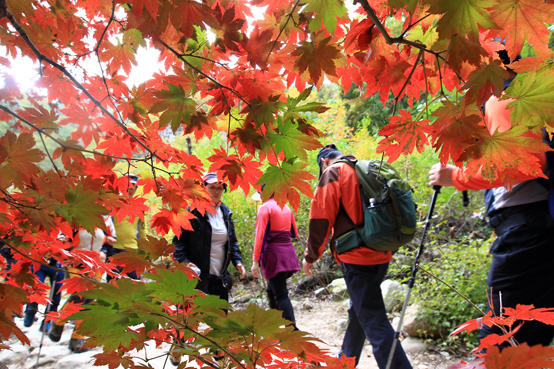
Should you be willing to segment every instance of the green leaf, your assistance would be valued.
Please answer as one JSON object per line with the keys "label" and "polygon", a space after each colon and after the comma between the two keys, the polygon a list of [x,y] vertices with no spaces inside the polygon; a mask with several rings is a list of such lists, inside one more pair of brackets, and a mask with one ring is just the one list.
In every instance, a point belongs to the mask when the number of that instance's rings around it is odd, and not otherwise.
{"label": "green leaf", "polygon": [[55,208],[56,212],[62,216],[77,229],[81,227],[93,234],[95,226],[102,229],[105,229],[105,224],[101,216],[109,214],[109,212],[103,205],[96,203],[99,199],[98,194],[90,190],[85,190],[82,184],[77,184],[75,188],[69,188],[65,198],[67,203],[58,206]]}
{"label": "green leaf", "polygon": [[294,123],[290,120],[283,122],[280,116],[277,121],[277,130],[267,134],[267,137],[274,146],[277,153],[284,152],[286,158],[291,158],[298,157],[305,161],[307,158],[307,150],[313,150],[322,147],[321,143],[313,137],[305,134],[298,130],[298,125]]}
{"label": "green leaf", "polygon": [[280,166],[270,165],[265,172],[260,178],[257,184],[267,183],[263,190],[262,195],[264,202],[272,196],[273,194],[278,205],[282,207],[289,201],[292,207],[296,210],[300,203],[300,198],[298,192],[294,189],[296,188],[308,197],[313,197],[311,185],[306,181],[316,179],[312,174],[304,170],[306,164],[300,162],[290,161],[284,161]]}
{"label": "green leaf", "polygon": [[151,289],[156,300],[161,301],[170,301],[173,303],[183,303],[185,298],[189,298],[197,295],[199,291],[195,290],[198,280],[196,279],[189,279],[189,275],[179,269],[177,269],[173,272],[169,270],[158,268],[156,272],[158,274],[148,273],[143,274],[148,278],[153,280],[159,283],[149,283],[147,288]]}
{"label": "green leaf", "polygon": [[490,14],[486,8],[491,7],[495,5],[495,1],[489,0],[443,0],[439,2],[439,11],[444,14],[438,23],[438,31],[441,38],[449,38],[453,35],[457,34],[463,36],[468,35],[470,39],[479,40],[479,30],[478,25],[486,29],[499,28],[492,19]]}
{"label": "green leaf", "polygon": [[532,72],[524,75],[520,75],[510,84],[501,100],[510,98],[515,100],[507,106],[513,109],[510,115],[510,121],[518,123],[523,123],[530,127],[540,125],[547,124],[554,128],[554,103],[554,71],[547,71],[540,73]]}
{"label": "green leaf", "polygon": [[162,128],[169,124],[175,133],[181,124],[190,122],[192,116],[196,111],[196,102],[191,98],[187,97],[188,95],[184,90],[182,86],[178,86],[168,83],[168,90],[159,90],[153,95],[162,100],[155,102],[150,110],[150,114],[156,114],[163,111],[159,119],[160,128]]}
{"label": "green leaf", "polygon": [[331,34],[335,33],[337,25],[337,17],[344,19],[348,19],[348,11],[342,0],[308,0],[307,5],[304,9],[305,12],[313,12],[317,14],[310,22],[309,28],[311,32],[315,32],[319,31],[323,22],[324,26]]}
{"label": "green leaf", "polygon": [[132,47],[136,50],[139,46],[146,47],[146,43],[142,36],[142,32],[140,30],[132,28],[128,28],[125,32],[123,36],[123,42],[126,43],[130,43]]}

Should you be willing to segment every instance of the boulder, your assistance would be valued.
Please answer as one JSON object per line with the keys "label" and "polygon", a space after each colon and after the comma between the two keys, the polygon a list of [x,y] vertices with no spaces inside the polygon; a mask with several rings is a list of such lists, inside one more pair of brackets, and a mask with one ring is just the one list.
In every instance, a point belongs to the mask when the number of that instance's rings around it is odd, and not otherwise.
{"label": "boulder", "polygon": [[424,314],[423,310],[418,307],[420,305],[414,304],[408,307],[404,318],[403,327],[403,331],[407,334],[412,337],[435,338],[440,336],[438,329],[431,329],[429,324],[428,319]]}
{"label": "boulder", "polygon": [[389,279],[382,282],[381,285],[381,289],[385,305],[387,312],[391,312],[397,308],[401,308],[404,298],[406,294],[406,287],[398,282]]}
{"label": "boulder", "polygon": [[345,333],[348,323],[348,319],[344,318],[342,318],[337,320],[337,331],[339,335],[341,335]]}
{"label": "boulder", "polygon": [[339,278],[341,279],[336,279],[331,283],[329,284],[328,288],[332,295],[334,299],[338,301],[343,300],[349,298],[349,296],[344,278]]}
{"label": "boulder", "polygon": [[420,353],[425,352],[427,349],[425,342],[422,339],[413,337],[408,337],[401,341],[402,348],[404,349],[404,350],[406,354],[416,355]]}

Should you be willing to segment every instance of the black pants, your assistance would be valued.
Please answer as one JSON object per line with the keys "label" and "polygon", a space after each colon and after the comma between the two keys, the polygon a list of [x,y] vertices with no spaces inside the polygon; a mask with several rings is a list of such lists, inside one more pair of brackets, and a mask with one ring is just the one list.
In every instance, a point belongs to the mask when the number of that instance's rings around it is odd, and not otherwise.
{"label": "black pants", "polygon": [[229,291],[225,285],[224,286],[222,278],[220,278],[214,275],[210,275],[209,280],[207,293],[211,295],[217,296],[221,299],[227,301],[229,300]]}
{"label": "black pants", "polygon": [[[395,332],[388,319],[380,285],[384,279],[388,267],[388,263],[376,265],[360,265],[341,263],[341,266],[350,298],[350,307],[348,311],[349,319],[339,356],[355,357],[357,366],[358,365],[366,337],[372,345],[374,357],[380,369],[385,369],[393,342]],[[413,369],[400,343],[398,342],[396,347],[392,364],[392,369]]]}
{"label": "black pants", "polygon": [[288,320],[292,322],[295,327],[295,318],[293,308],[290,300],[288,295],[288,291],[286,281],[291,274],[290,272],[280,272],[272,278],[268,280],[268,285],[267,290],[270,308],[278,310],[283,313],[283,318]]}
{"label": "black pants", "polygon": [[[496,228],[498,237],[490,250],[493,257],[487,281],[492,290],[492,298],[494,315],[500,315],[500,306],[516,308],[517,304],[533,305],[537,308],[554,308],[554,220],[549,216],[546,204],[536,204],[527,207],[523,207],[520,215],[509,218]],[[525,342],[531,346],[540,344],[545,346],[549,345],[554,337],[554,326],[534,321],[526,321],[514,337],[519,344]],[[490,334],[502,334],[499,328],[483,326],[480,335],[480,339]]]}

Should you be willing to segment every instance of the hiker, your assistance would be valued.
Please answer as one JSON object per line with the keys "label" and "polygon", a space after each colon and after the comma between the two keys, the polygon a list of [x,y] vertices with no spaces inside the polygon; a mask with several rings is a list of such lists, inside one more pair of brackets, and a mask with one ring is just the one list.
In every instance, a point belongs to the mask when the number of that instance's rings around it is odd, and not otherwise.
{"label": "hiker", "polygon": [[[62,281],[66,274],[61,270],[62,266],[55,258],[45,258],[45,260],[49,266],[41,264],[39,269],[35,274],[39,279],[41,283],[44,283],[47,276],[50,281],[50,288],[54,290],[52,295],[53,297],[52,301],[48,303],[46,312],[57,312],[61,299],[61,294],[60,290],[62,285]],[[23,323],[24,327],[30,327],[33,325],[38,308],[38,302],[31,302],[26,305]],[[50,321],[46,322],[46,316],[41,323],[39,330],[47,332],[49,331]],[[33,270],[33,266],[31,266],[31,270]]]}
{"label": "hiker", "polygon": [[[343,212],[345,211],[355,224],[359,225],[363,223],[362,202],[360,191],[360,182],[354,168],[345,162],[332,164],[343,156],[333,143],[321,149],[316,157],[319,168],[319,182],[311,203],[308,242],[304,253],[303,270],[308,276],[312,276],[310,270],[314,262],[320,258],[329,238],[332,234],[331,248],[343,274],[350,297],[349,319],[339,356],[355,357],[356,365],[358,365],[366,336],[372,346],[374,357],[380,369],[385,369],[395,332],[388,320],[380,286],[392,257],[392,252],[378,251],[361,246],[338,255],[334,249],[333,243],[336,238],[354,229]],[[401,346],[397,346],[391,368],[398,369],[407,369],[412,368]],[[345,159],[356,160],[352,155],[345,155]]]}
{"label": "hiker", "polygon": [[[518,171],[511,192],[503,186],[504,182],[500,175],[493,183],[483,178],[480,172],[470,176],[465,168],[459,168],[452,165],[442,166],[436,163],[429,172],[429,185],[453,186],[460,190],[484,190],[485,205],[489,223],[497,236],[490,251],[493,257],[487,279],[487,283],[492,289],[492,296],[488,296],[492,304],[487,310],[493,310],[493,316],[500,316],[500,306],[516,308],[517,304],[533,305],[537,308],[554,308],[554,269],[551,264],[554,259],[554,222],[549,213],[548,200],[549,190],[536,175],[526,175]],[[484,105],[485,121],[486,128],[492,133],[496,131],[504,132],[516,125],[524,122],[510,122],[510,109],[506,106],[514,100],[510,99],[502,100],[493,95]],[[525,321],[513,338],[519,343],[525,342],[531,346],[539,344],[548,346],[554,337],[554,326],[534,321]],[[480,333],[480,339],[492,334],[502,334],[499,328],[482,325]],[[510,63],[506,50],[498,53],[506,65]],[[507,67],[510,77],[503,86],[507,88],[516,74]],[[546,168],[546,157],[544,153],[535,155]]]}
{"label": "hiker", "polygon": [[[58,237],[61,241],[70,243],[72,250],[85,250],[97,253],[101,262],[100,250],[107,244],[113,245],[116,240],[115,230],[112,218],[109,216],[103,216],[107,232],[105,232],[100,229],[96,228],[94,235],[83,229],[73,230],[71,238],[61,233]],[[79,325],[80,321],[76,321],[69,344],[69,349],[75,353],[83,353],[90,350],[83,347],[85,336],[78,333]],[[48,337],[54,342],[59,342],[63,333],[64,327],[66,323],[65,319],[57,318],[50,326],[48,333]],[[79,295],[74,293],[68,299],[60,311],[60,315],[67,309],[70,303],[77,304],[89,304],[92,300],[84,298]],[[81,276],[85,267],[82,265],[74,265],[66,267],[70,277]],[[89,273],[88,277],[95,279],[96,281],[100,281],[102,276],[102,272],[98,271],[93,274]]]}
{"label": "hiker", "polygon": [[[282,317],[292,322],[296,330],[294,311],[288,295],[286,280],[300,269],[295,248],[291,239],[297,237],[298,233],[294,215],[286,204],[282,209],[277,203],[273,196],[258,208],[256,223],[256,233],[253,254],[252,273],[255,278],[259,278],[259,270],[260,266],[264,277],[268,280],[267,290],[270,308],[279,310],[283,313]],[[262,191],[266,185],[262,184]]]}
{"label": "hiker", "polygon": [[[231,261],[241,274],[241,279],[245,278],[246,272],[242,262],[242,258],[235,232],[231,211],[221,200],[222,194],[227,189],[227,184],[219,180],[216,173],[207,173],[202,180],[206,190],[211,197],[213,208],[202,215],[196,208],[190,212],[197,218],[191,220],[192,231],[181,228],[181,235],[173,237],[173,244],[177,247],[173,254],[175,260],[186,265],[196,271],[199,276],[197,288],[207,294],[218,296],[223,300],[228,301],[233,279],[227,269]],[[173,351],[176,345],[174,341],[171,350],[170,361],[175,366],[179,365],[181,354]]]}
{"label": "hiker", "polygon": [[[138,249],[138,239],[145,238],[146,236],[145,223],[137,216],[132,223],[127,215],[120,222],[117,216],[113,216],[113,222],[117,238],[113,245],[107,244],[104,245],[101,251],[102,261],[122,252],[129,252],[125,249]],[[138,186],[139,176],[131,174],[126,174],[125,177],[127,177],[129,182],[128,191],[129,200],[135,196]],[[134,270],[126,274],[126,276],[137,281],[140,278]],[[117,265],[116,269],[119,274],[123,272],[123,267]],[[107,280],[109,281],[114,278],[108,275]]]}

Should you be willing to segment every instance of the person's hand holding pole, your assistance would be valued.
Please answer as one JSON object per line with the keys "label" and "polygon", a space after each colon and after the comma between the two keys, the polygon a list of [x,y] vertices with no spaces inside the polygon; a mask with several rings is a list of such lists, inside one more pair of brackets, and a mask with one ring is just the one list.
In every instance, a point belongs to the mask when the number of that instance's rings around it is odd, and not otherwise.
{"label": "person's hand holding pole", "polygon": [[442,166],[440,163],[433,165],[429,173],[429,186],[440,186],[444,187],[453,186],[452,175],[453,170],[456,168],[454,165],[447,164],[446,166]]}

